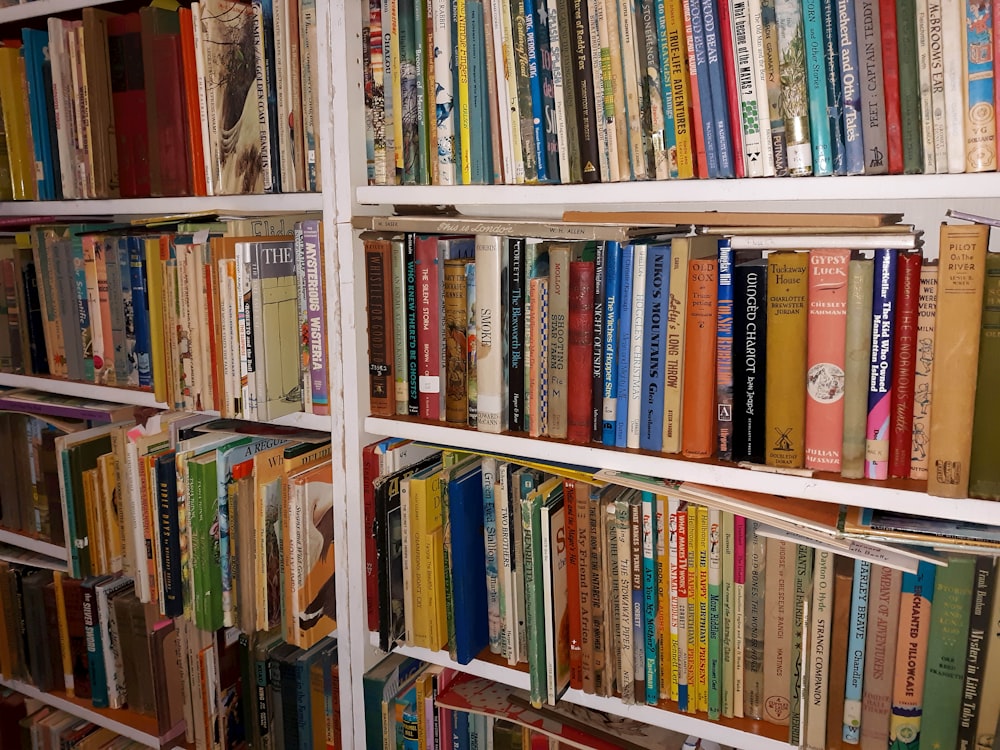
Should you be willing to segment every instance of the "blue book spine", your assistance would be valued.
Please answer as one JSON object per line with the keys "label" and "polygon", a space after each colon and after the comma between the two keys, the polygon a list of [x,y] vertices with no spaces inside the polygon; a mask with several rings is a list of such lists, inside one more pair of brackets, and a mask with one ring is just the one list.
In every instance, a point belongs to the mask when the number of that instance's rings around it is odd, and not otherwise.
{"label": "blue book spine", "polygon": [[631,324],[632,314],[634,245],[623,246],[620,273],[620,297],[618,331],[616,342],[617,359],[616,368],[617,394],[615,420],[615,447],[626,447],[627,435],[627,420],[630,364]]}
{"label": "blue book spine", "polygon": [[135,333],[134,356],[134,363],[138,373],[138,383],[140,387],[149,388],[153,386],[151,362],[151,337],[146,279],[146,263],[144,243],[142,237],[128,237],[128,257]]}
{"label": "blue book spine", "polygon": [[[64,511],[66,515],[66,523],[71,535],[75,536],[76,525],[74,496],[71,482],[63,482],[62,486],[65,497]],[[76,543],[77,539],[71,537],[69,541],[71,575],[75,578],[81,578],[80,548]],[[66,477],[72,476],[72,472],[70,460],[69,451],[63,451],[61,457],[62,468]]]}
{"label": "blue book spine", "polygon": [[298,734],[298,744],[292,750],[313,750],[312,733],[305,728],[310,727],[312,719],[312,697],[310,670],[313,661],[308,658],[299,658],[294,662],[296,711],[299,726],[303,728]]}
{"label": "blue book spine", "polygon": [[[95,382],[95,377],[93,350],[93,337],[91,329],[91,320],[87,290],[85,266],[81,236],[74,233],[71,241],[76,299],[79,329],[83,344],[83,379],[88,382]],[[72,335],[76,332],[69,333],[65,335]]]}
{"label": "blue book spine", "polygon": [[621,247],[618,242],[610,241],[606,243],[605,266],[605,324],[603,334],[603,394],[602,417],[602,444],[612,446],[615,442],[615,425],[617,414],[617,336],[619,325]]}
{"label": "blue book spine", "polygon": [[433,85],[433,70],[428,71],[428,61],[433,69],[433,51],[426,48],[427,34],[427,17],[426,0],[417,0],[413,3],[414,19],[414,71],[416,106],[416,135],[414,159],[415,180],[418,185],[430,184],[429,161],[430,157],[429,146],[430,142],[429,133],[430,124],[426,116],[427,108],[427,85],[429,72],[431,85]]}
{"label": "blue book spine", "polygon": [[653,493],[642,491],[642,535],[644,616],[645,674],[646,704],[655,705],[659,703],[660,664],[658,623],[660,619],[658,608],[657,565],[656,552],[661,531],[657,526],[656,497]]}
{"label": "blue book spine", "polygon": [[642,390],[642,410],[640,425],[640,448],[659,452],[662,448],[662,433],[664,402],[665,362],[670,271],[670,245],[665,243],[650,245],[647,249],[647,263],[645,291]]}
{"label": "blue book spine", "polygon": [[670,76],[668,35],[664,2],[654,2],[654,7],[659,57],[659,79],[661,91],[664,125],[664,147],[667,154],[668,178],[673,179],[678,177],[676,150],[677,145],[672,83]]}
{"label": "blue book spine", "polygon": [[481,475],[481,492],[485,558],[484,565],[487,596],[488,626],[488,640],[492,653],[501,653],[502,624],[500,614],[499,589],[499,552],[497,524],[494,495],[497,478],[497,460],[489,457],[483,459]]}
{"label": "blue book spine", "polygon": [[723,460],[732,460],[733,414],[733,343],[734,321],[733,253],[729,238],[723,238],[718,241],[717,332],[716,383],[717,405],[717,457]]}
{"label": "blue book spine", "polygon": [[865,478],[886,479],[888,475],[889,439],[891,420],[891,396],[893,381],[893,337],[895,314],[897,266],[897,251],[893,249],[877,249],[875,253],[875,274],[873,288],[872,335],[866,442]]}
{"label": "blue book spine", "polygon": [[109,703],[102,642],[98,618],[96,596],[94,587],[101,579],[95,578],[85,580],[81,587],[83,595],[83,617],[87,649],[88,664],[91,686],[91,701],[93,706],[99,708],[109,708]]}
{"label": "blue book spine", "polygon": [[538,182],[543,183],[549,181],[549,174],[547,168],[547,148],[546,144],[544,102],[542,86],[542,79],[539,68],[536,27],[537,13],[535,0],[523,0],[524,10],[527,52],[535,151],[537,162],[537,174]]}
{"label": "blue book spine", "polygon": [[43,71],[45,48],[48,44],[48,35],[46,31],[24,28],[22,32],[22,37],[28,93],[29,113],[36,164],[41,165],[41,173],[37,179],[37,188],[40,200],[55,200],[53,165],[47,115],[46,93]]}
{"label": "blue book spine", "polygon": [[[826,101],[827,105],[826,118],[830,132],[830,140],[834,174],[840,175],[846,174],[846,158],[842,117],[843,113],[842,88],[840,73],[840,53],[839,49],[836,0],[820,0],[823,41],[823,54],[826,83]],[[814,156],[814,168],[816,160]]]}
{"label": "blue book spine", "polygon": [[486,579],[485,508],[481,510],[478,502],[483,488],[483,477],[481,469],[477,468],[450,482],[448,489],[448,509],[451,528],[451,571],[455,618],[455,641],[456,662],[466,665],[490,643],[487,591],[482,582]]}
{"label": "blue book spine", "polygon": [[546,8],[546,0],[534,0],[536,4],[535,31],[535,48],[541,85],[543,104],[543,128],[545,139],[545,151],[547,175],[548,181],[554,183],[560,182],[559,153],[560,146],[556,127],[555,108],[555,94],[553,78],[553,63],[550,44],[549,14]]}
{"label": "blue book spine", "polygon": [[705,147],[708,175],[709,179],[720,177],[719,150],[716,135],[709,68],[706,47],[706,38],[704,30],[702,4],[700,0],[690,1],[691,34],[695,55],[695,65],[701,112],[701,120],[700,124]]}
{"label": "blue book spine", "polygon": [[720,30],[718,20],[718,7],[717,0],[701,0],[702,24],[705,37],[705,50],[711,95],[711,105],[713,120],[712,125],[718,152],[718,177],[727,178],[735,177],[734,159],[726,95],[726,87],[723,63],[721,58],[722,48]]}
{"label": "blue book spine", "polygon": [[812,150],[813,174],[817,176],[833,175],[833,162],[828,112],[826,69],[822,11],[822,0],[802,0],[803,38],[805,49],[805,62],[809,101],[810,142]]}
{"label": "blue book spine", "polygon": [[[966,99],[964,119],[966,123],[966,146],[965,171],[990,171],[996,168],[996,145],[994,129],[991,124],[994,120],[994,43],[993,39],[995,22],[991,3],[964,2],[964,20],[966,52],[965,56],[967,72],[964,78],[967,82]],[[986,123],[985,128],[978,123]]]}
{"label": "blue book spine", "polygon": [[848,647],[848,661],[844,699],[843,741],[852,744],[859,744],[860,738],[863,682],[871,565],[869,561],[855,560],[850,621],[851,625]]}
{"label": "blue book spine", "polygon": [[452,750],[466,750],[469,746],[469,724],[470,714],[466,712],[457,710],[452,713],[452,731],[451,744]]}
{"label": "blue book spine", "polygon": [[840,49],[840,75],[842,94],[843,121],[845,156],[845,172],[849,175],[863,174],[865,161],[861,112],[861,78],[859,68],[854,0],[836,0]]}
{"label": "blue book spine", "polygon": [[139,385],[135,356],[135,324],[134,307],[131,282],[131,267],[127,237],[120,237],[117,241],[117,258],[123,309],[124,325],[123,329],[124,337],[122,344],[125,362],[125,368],[124,373],[127,384],[133,387]]}
{"label": "blue book spine", "polygon": [[493,173],[490,124],[489,115],[485,41],[484,11],[482,2],[469,0],[466,10],[469,77],[471,154],[471,179],[473,184],[488,184]]}

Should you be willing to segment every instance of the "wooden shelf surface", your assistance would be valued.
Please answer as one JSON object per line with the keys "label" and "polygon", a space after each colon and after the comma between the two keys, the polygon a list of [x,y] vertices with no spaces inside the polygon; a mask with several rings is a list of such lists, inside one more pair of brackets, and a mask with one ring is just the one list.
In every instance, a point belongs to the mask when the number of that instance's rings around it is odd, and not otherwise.
{"label": "wooden shelf surface", "polygon": [[[247,195],[202,197],[190,196],[124,199],[45,201],[0,201],[0,217],[35,216],[127,215],[167,215],[210,210],[235,214],[289,211],[322,211],[323,197],[318,193],[286,193],[281,194]],[[13,8],[0,10],[0,15],[5,11],[52,3],[56,0],[34,0],[34,2]],[[81,2],[80,6],[99,4],[92,2]]]}

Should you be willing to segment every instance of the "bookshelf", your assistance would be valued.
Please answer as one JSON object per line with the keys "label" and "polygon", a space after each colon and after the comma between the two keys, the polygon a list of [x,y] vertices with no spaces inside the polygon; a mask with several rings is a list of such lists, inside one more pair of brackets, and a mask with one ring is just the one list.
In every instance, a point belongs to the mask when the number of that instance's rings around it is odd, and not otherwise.
{"label": "bookshelf", "polygon": [[152,216],[170,214],[179,214],[209,210],[231,213],[235,215],[265,213],[315,211],[323,211],[323,195],[318,193],[286,193],[269,195],[215,196],[211,197],[193,196],[183,196],[156,198],[74,200],[54,201],[18,201],[0,202],[0,216],[11,217],[34,216],[83,216],[87,215],[134,216]]}
{"label": "bookshelf", "polygon": [[[364,87],[361,50],[362,8],[349,6],[337,12],[334,24],[346,43],[335,49],[333,109],[351,114],[335,120],[336,153],[348,153],[353,158],[336,162],[338,257],[340,269],[342,351],[357,353],[357,362],[344,358],[344,455],[348,496],[362,496],[361,447],[383,437],[407,438],[443,447],[537,458],[754,491],[838,504],[843,503],[927,516],[1000,525],[1000,505],[977,499],[950,501],[928,495],[914,482],[855,482],[820,474],[810,478],[754,472],[729,464],[559,442],[507,434],[496,435],[407,417],[373,417],[368,410],[367,326],[362,242],[345,217],[428,212],[451,206],[469,217],[558,219],[565,209],[744,211],[870,211],[903,212],[903,220],[924,231],[924,256],[938,257],[938,229],[948,207],[995,216],[1000,179],[997,173],[696,180],[555,185],[369,186],[365,161]],[[630,706],[570,689],[561,699],[750,750],[788,748],[784,733],[768,727],[712,722],[647,706]],[[361,673],[383,656],[367,628],[363,586],[351,591],[349,626],[355,703],[362,703]],[[525,672],[478,659],[459,666],[444,653],[399,646],[401,653],[524,689],[529,683]],[[356,503],[347,514],[349,557],[358,576],[365,561],[362,509]],[[355,745],[361,746],[365,730],[363,717],[357,716],[354,726]],[[991,248],[997,248],[997,232],[992,233]]]}

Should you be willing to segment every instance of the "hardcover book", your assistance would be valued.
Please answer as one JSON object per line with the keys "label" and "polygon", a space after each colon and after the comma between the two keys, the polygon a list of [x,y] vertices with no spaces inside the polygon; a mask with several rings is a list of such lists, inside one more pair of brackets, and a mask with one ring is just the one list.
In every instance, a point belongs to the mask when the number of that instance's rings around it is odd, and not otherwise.
{"label": "hardcover book", "polygon": [[982,308],[982,322],[976,381],[977,385],[972,436],[972,451],[969,472],[969,496],[987,499],[1000,499],[1000,474],[990,456],[995,454],[990,448],[995,445],[1000,434],[997,430],[998,421],[994,412],[995,399],[990,399],[991,388],[986,384],[995,382],[1000,365],[1000,349],[997,345],[1000,326],[1000,255],[988,253],[986,257],[985,283]]}
{"label": "hardcover book", "polygon": [[872,313],[874,266],[872,259],[856,258],[850,261],[848,272],[848,295],[844,390],[844,418],[841,475],[847,478],[860,478],[864,476],[865,466],[865,433],[868,410],[868,388],[871,365]]}
{"label": "hardcover book", "polygon": [[767,292],[767,259],[758,259],[738,264],[734,270],[734,351],[737,355],[733,361],[733,414],[732,457],[734,461],[746,460],[763,464],[765,449],[765,391],[767,320],[766,308]]}
{"label": "hardcover book", "polygon": [[716,447],[715,436],[716,421],[715,395],[718,275],[718,260],[706,259],[691,259],[688,266],[688,303],[685,322],[686,336],[683,366],[684,370],[682,451],[685,456],[705,458],[712,455]]}
{"label": "hardcover book", "polygon": [[914,392],[910,475],[912,479],[926,480],[928,476],[928,447],[930,427],[931,389],[935,334],[936,330],[937,281],[938,274],[937,261],[924,261],[920,272],[920,286],[918,299],[917,336],[914,370]]}
{"label": "hardcover book", "polygon": [[898,263],[896,304],[897,304],[893,345],[894,359],[893,364],[894,382],[890,407],[891,415],[889,476],[908,478],[910,473],[913,427],[913,407],[915,396],[915,373],[917,354],[917,323],[922,255],[918,252],[899,255]]}
{"label": "hardcover book", "polygon": [[871,359],[869,377],[868,415],[866,425],[865,478],[887,479],[890,454],[891,401],[894,382],[893,355],[894,335],[897,312],[896,297],[897,253],[889,248],[875,251],[875,271],[873,283]]}

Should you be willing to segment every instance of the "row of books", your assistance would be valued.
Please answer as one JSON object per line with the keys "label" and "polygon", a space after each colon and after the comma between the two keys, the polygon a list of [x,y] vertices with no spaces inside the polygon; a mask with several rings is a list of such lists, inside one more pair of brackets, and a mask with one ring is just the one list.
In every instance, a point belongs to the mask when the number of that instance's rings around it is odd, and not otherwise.
{"label": "row of books", "polygon": [[0,200],[38,200],[319,191],[316,9],[313,0],[276,0],[269,2],[206,0],[181,8],[151,7],[124,14],[91,7],[83,9],[81,19],[49,18],[46,29],[23,28],[20,38],[4,40],[0,52],[0,100],[7,143],[0,166]]}
{"label": "row of books", "polygon": [[279,628],[288,642],[308,648],[336,628],[330,447],[328,434],[282,429],[254,429],[252,424],[168,411],[148,418],[144,424],[118,422],[56,437],[54,451],[72,576],[125,574],[135,581],[136,594],[144,603],[155,602],[159,613],[171,617],[184,616],[205,632],[236,624],[247,633]]}
{"label": "row of books", "polygon": [[997,170],[992,9],[930,0],[896,7],[871,0],[669,0],[665,2],[610,0],[427,0],[417,3],[371,0],[364,30],[369,180],[373,184],[519,184],[806,175],[976,172]]}
{"label": "row of books", "polygon": [[[996,378],[989,311],[983,319],[983,351],[979,357],[981,308],[993,304],[993,254],[987,260],[985,226],[941,226],[942,263],[923,263],[920,233],[901,223],[859,230],[702,226],[694,233],[661,233],[628,225],[532,225],[539,236],[524,235],[516,222],[480,223],[487,233],[476,234],[474,221],[401,219],[391,223],[412,229],[422,224],[450,234],[414,232],[366,234],[371,410],[376,416],[408,415],[475,427],[488,433],[510,431],[586,443],[766,464],[780,469],[836,472],[847,478],[926,478],[931,495],[997,497],[989,392]],[[981,395],[972,432],[971,398],[959,421],[953,408],[930,409],[931,401],[955,399],[957,378]],[[955,295],[956,282],[972,294]]]}
{"label": "row of books", "polygon": [[135,595],[133,579],[119,575],[73,579],[56,572],[0,563],[0,596],[4,604],[0,627],[0,674],[47,691],[89,701],[96,707],[123,708],[155,719],[155,734],[165,741],[185,739],[197,748],[265,747],[325,747],[338,736],[339,690],[336,640],[322,637],[308,651],[285,642],[277,631],[247,635],[235,628],[221,628],[214,632],[200,630],[182,618],[163,617],[154,605],[141,603]]}
{"label": "row of books", "polygon": [[307,215],[276,215],[270,217],[216,221],[214,216],[162,225],[53,224],[37,226],[0,247],[0,265],[9,260],[11,285],[0,309],[0,369],[14,373],[45,374],[77,381],[144,389],[175,408],[215,410],[228,417],[269,420],[298,411],[329,415],[329,397],[321,223]]}
{"label": "row of books", "polygon": [[396,654],[390,654],[364,675],[367,748],[374,750],[388,746],[392,747],[467,750],[517,750],[546,750],[568,747],[585,747],[603,750],[626,748],[633,750],[720,750],[718,745],[594,710],[566,704],[533,708],[526,692],[496,684],[491,681]]}
{"label": "row of books", "polygon": [[5,739],[5,745],[18,750],[32,750],[36,748],[65,747],[75,750],[140,750],[145,747],[142,743],[117,734],[111,730],[56,708],[42,704],[15,692],[6,691],[0,699],[0,723]]}
{"label": "row of books", "polygon": [[568,687],[634,704],[662,705],[716,719],[745,716],[788,727],[788,741],[795,746],[826,748],[867,740],[875,746],[918,736],[931,747],[976,746],[992,735],[1000,715],[1000,696],[990,684],[999,677],[1000,644],[992,627],[1000,613],[1000,577],[992,555],[924,554],[911,549],[880,564],[846,546],[817,546],[755,520],[666,489],[662,494],[571,478],[565,466],[561,476],[498,458],[436,452],[374,482],[379,641],[384,649],[402,644],[447,651],[461,665],[489,651],[512,666],[528,663],[531,705],[554,704]]}

